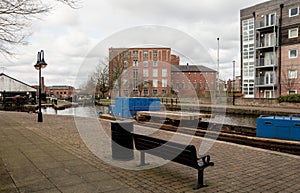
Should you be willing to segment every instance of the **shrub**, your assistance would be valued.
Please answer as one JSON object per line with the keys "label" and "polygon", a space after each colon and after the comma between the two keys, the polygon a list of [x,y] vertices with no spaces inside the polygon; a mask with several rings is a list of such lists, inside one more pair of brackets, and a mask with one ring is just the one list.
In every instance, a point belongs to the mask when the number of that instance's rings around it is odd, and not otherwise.
{"label": "shrub", "polygon": [[300,95],[298,94],[293,94],[291,95],[281,96],[278,98],[278,102],[280,103],[285,102],[300,102]]}

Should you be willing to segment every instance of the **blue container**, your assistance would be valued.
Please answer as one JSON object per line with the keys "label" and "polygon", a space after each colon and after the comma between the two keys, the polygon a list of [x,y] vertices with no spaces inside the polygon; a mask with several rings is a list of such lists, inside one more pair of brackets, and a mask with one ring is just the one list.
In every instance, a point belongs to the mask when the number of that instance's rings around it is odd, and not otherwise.
{"label": "blue container", "polygon": [[159,111],[160,109],[160,99],[158,98],[150,98],[136,97],[132,98],[124,97],[119,97],[115,99],[115,103],[114,107],[110,107],[114,110],[111,110],[112,114],[115,116],[123,117],[125,118],[129,118],[133,116],[135,116],[138,111]]}
{"label": "blue container", "polygon": [[158,98],[149,98],[148,104],[149,108],[149,111],[160,111],[160,99]]}
{"label": "blue container", "polygon": [[261,117],[257,118],[257,123],[256,136],[259,137],[272,138],[288,140],[295,140],[300,141],[300,117],[292,116],[270,116],[266,117]]}

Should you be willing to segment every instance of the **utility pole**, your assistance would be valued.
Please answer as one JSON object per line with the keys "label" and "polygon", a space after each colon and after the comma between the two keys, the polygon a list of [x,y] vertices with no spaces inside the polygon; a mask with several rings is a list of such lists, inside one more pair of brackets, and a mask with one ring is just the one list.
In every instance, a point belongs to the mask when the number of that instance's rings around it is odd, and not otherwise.
{"label": "utility pole", "polygon": [[220,63],[219,58],[219,36],[217,39],[217,90],[219,93],[219,61]]}

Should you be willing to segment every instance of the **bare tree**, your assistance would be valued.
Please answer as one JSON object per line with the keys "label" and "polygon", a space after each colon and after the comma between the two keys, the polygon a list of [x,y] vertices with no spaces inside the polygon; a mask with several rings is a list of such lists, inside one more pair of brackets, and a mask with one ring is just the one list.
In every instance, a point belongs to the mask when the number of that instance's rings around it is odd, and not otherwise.
{"label": "bare tree", "polygon": [[96,66],[96,71],[94,73],[93,78],[95,82],[96,88],[96,92],[100,92],[101,93],[101,97],[104,98],[106,92],[107,93],[109,90],[109,69],[107,65],[103,60],[102,63],[101,61],[97,67]]}
{"label": "bare tree", "polygon": [[115,49],[110,49],[109,58],[109,88],[111,91],[115,90],[118,92],[118,96],[121,96],[122,85],[122,75],[124,71],[127,67],[128,53],[127,49],[121,49],[123,48],[118,49],[114,48]]}
{"label": "bare tree", "polygon": [[282,73],[282,78],[281,82],[282,86],[284,86],[285,87],[287,91],[294,89],[295,89],[296,83],[296,79],[297,81],[296,75],[294,78],[293,73],[290,77],[289,75],[290,71],[297,70],[297,68],[295,64],[293,64],[289,65],[286,69],[287,69],[285,73]]}
{"label": "bare tree", "polygon": [[66,4],[75,9],[78,5],[78,0],[52,0],[52,4],[50,3],[45,3],[45,1],[37,0],[1,0],[0,3],[0,53],[5,54],[13,54],[11,51],[15,45],[23,45],[27,43],[26,39],[30,34],[26,34],[24,30],[29,27],[35,17],[40,14],[48,12],[53,8],[53,2],[60,2]]}

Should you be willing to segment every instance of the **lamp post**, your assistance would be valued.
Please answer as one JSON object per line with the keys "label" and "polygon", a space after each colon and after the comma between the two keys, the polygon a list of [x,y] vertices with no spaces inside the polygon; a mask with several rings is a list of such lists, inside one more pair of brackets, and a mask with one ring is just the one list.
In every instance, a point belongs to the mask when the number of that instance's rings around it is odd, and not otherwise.
{"label": "lamp post", "polygon": [[39,53],[38,51],[37,58],[37,63],[34,65],[35,69],[39,71],[39,92],[38,90],[39,96],[39,105],[38,118],[38,122],[43,122],[43,119],[41,109],[41,69],[46,67],[47,65],[45,61],[44,60],[44,52],[42,49]]}
{"label": "lamp post", "polygon": [[235,87],[235,80],[234,82],[235,76],[235,60],[231,61],[233,62],[233,74],[232,85],[232,89],[233,93],[232,91],[233,97],[233,103],[231,104],[235,105],[235,93],[234,95]]}

